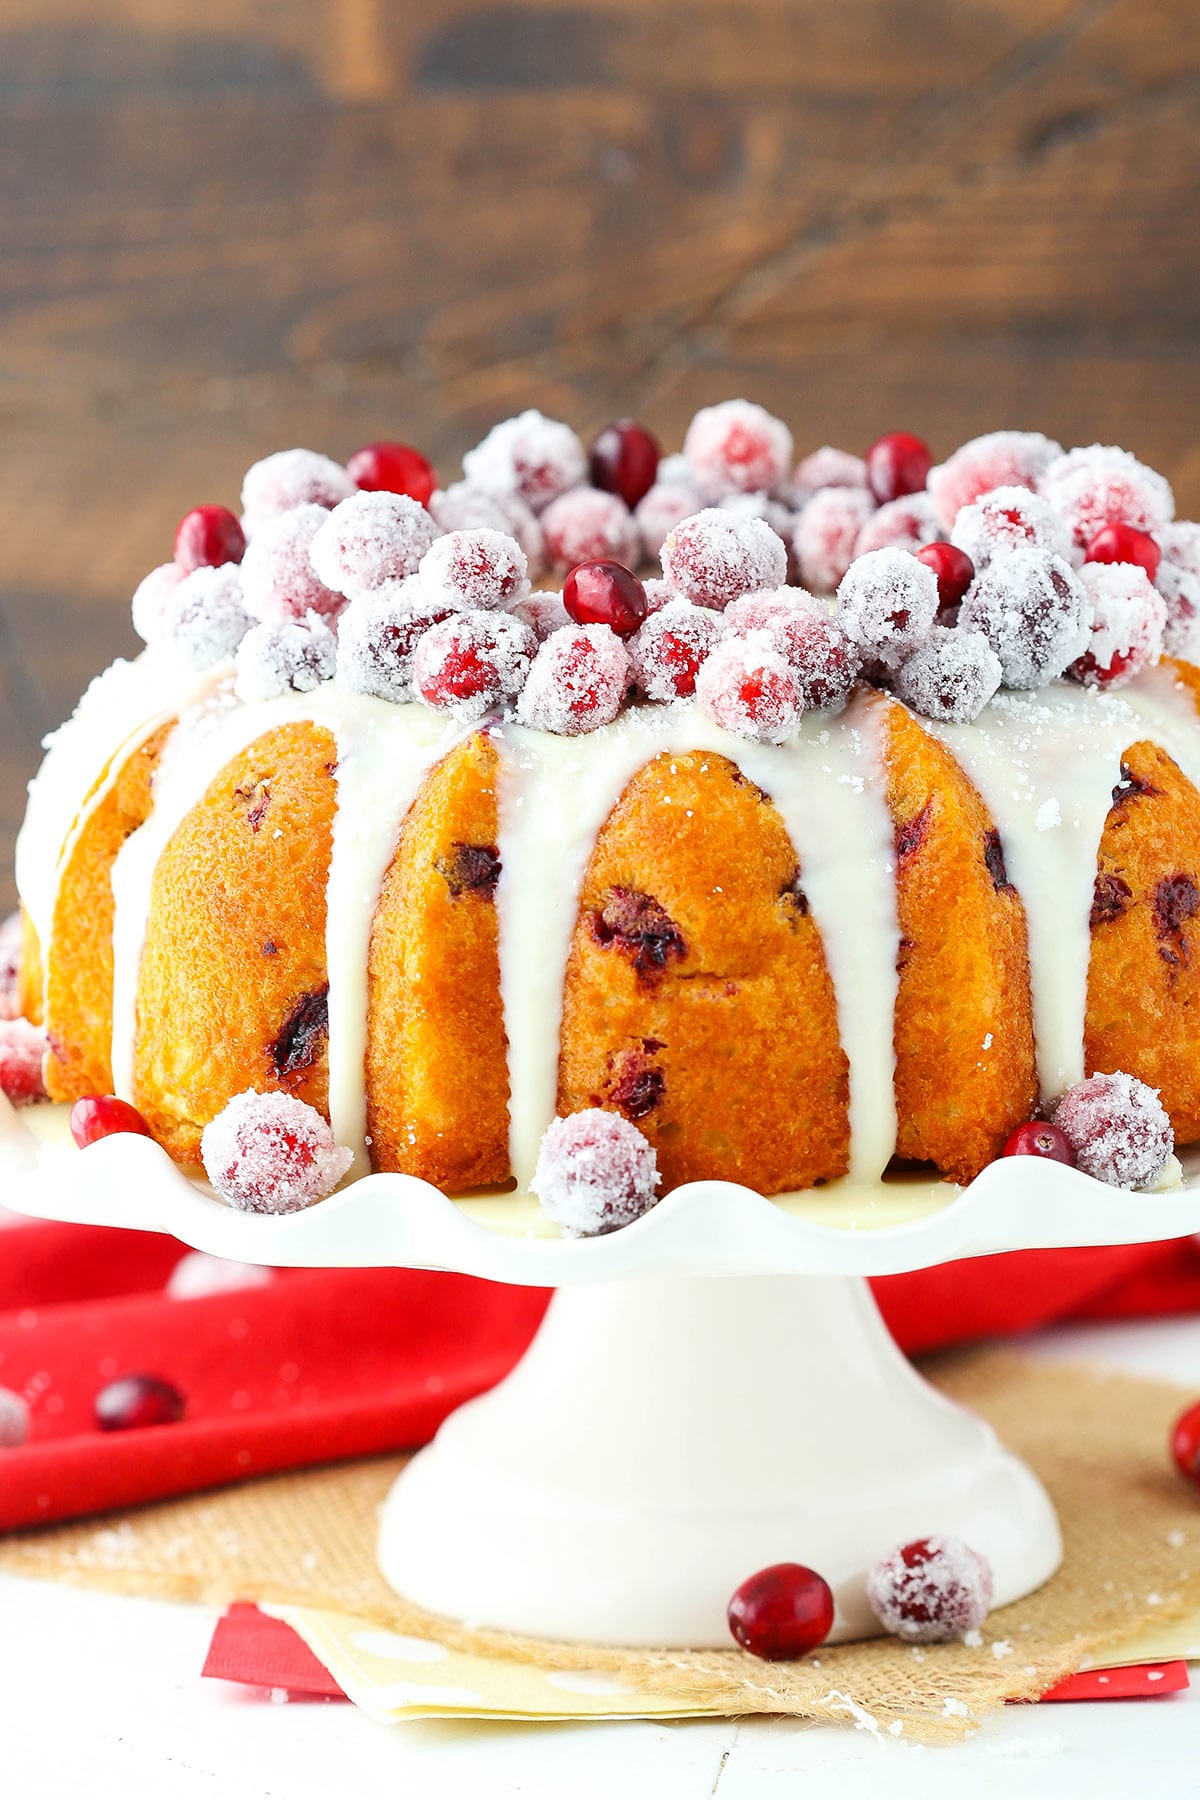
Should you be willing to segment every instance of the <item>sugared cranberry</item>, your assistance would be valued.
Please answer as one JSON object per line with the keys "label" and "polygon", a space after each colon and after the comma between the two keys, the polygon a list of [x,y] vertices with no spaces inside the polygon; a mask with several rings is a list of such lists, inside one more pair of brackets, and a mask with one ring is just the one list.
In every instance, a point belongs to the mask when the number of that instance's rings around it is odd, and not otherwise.
{"label": "sugared cranberry", "polygon": [[1130,525],[1117,522],[1103,526],[1088,542],[1085,552],[1085,561],[1091,563],[1120,563],[1135,564],[1143,568],[1152,582],[1156,578],[1162,558],[1161,548],[1153,536]]}
{"label": "sugared cranberry", "polygon": [[906,432],[896,432],[885,435],[872,444],[866,454],[868,484],[877,502],[882,504],[924,488],[932,462],[932,455],[926,443],[920,438]]}
{"label": "sugared cranberry", "polygon": [[623,707],[633,676],[633,663],[625,641],[607,626],[571,624],[552,632],[537,651],[518,703],[518,718],[523,725],[561,735],[581,735],[614,722]]}
{"label": "sugared cranberry", "polygon": [[248,1090],[230,1100],[222,1111],[205,1127],[201,1141],[201,1156],[207,1176],[220,1195],[237,1209],[255,1213],[280,1214],[298,1211],[332,1192],[354,1161],[351,1150],[336,1143],[332,1129],[320,1113],[297,1097],[286,1093]]}
{"label": "sugared cranberry", "polygon": [[635,671],[642,690],[651,700],[666,703],[693,695],[699,669],[722,635],[722,625],[719,616],[706,609],[696,607],[686,600],[675,600],[653,613],[639,631],[631,645]]}
{"label": "sugared cranberry", "polygon": [[763,518],[740,517],[718,508],[706,508],[676,524],[664,541],[661,553],[663,575],[675,593],[719,612],[742,596],[783,585],[787,578],[787,550],[772,527]]}
{"label": "sugared cranberry", "polygon": [[1008,1138],[1001,1153],[1003,1157],[1022,1156],[1035,1156],[1073,1166],[1076,1160],[1074,1151],[1065,1133],[1055,1125],[1044,1121],[1030,1121],[1017,1128]]}
{"label": "sugared cranberry", "polygon": [[81,1098],[73,1104],[70,1115],[70,1129],[75,1142],[81,1148],[85,1148],[105,1137],[123,1133],[151,1136],[150,1129],[142,1115],[130,1104],[112,1095],[95,1095]]}
{"label": "sugared cranberry", "polygon": [[1002,430],[973,439],[961,446],[942,464],[930,470],[927,484],[943,526],[950,527],[961,509],[995,488],[1017,485],[1036,489],[1041,472],[1062,453],[1062,446],[1042,434]]}
{"label": "sugared cranberry", "polygon": [[702,665],[696,679],[696,698],[703,712],[722,728],[750,741],[782,743],[797,730],[804,709],[800,681],[785,655],[772,647],[769,638],[760,633],[745,639],[731,636],[719,644]]}
{"label": "sugared cranberry", "polygon": [[531,1187],[543,1209],[568,1237],[604,1235],[630,1224],[654,1206],[659,1177],[654,1149],[634,1124],[617,1113],[595,1108],[554,1119],[543,1135]]}
{"label": "sugared cranberry", "polygon": [[637,577],[619,562],[607,559],[578,564],[567,574],[563,589],[563,604],[571,619],[582,625],[596,624],[607,625],[621,637],[631,637],[649,613],[645,592]]}
{"label": "sugared cranberry", "polygon": [[[821,594],[833,593],[853,560],[859,535],[875,509],[873,497],[865,487],[841,485],[822,488],[803,505],[792,530],[791,547],[799,576],[805,587]],[[759,583],[760,587],[773,584]]]}
{"label": "sugared cranberry", "polygon": [[1161,1176],[1175,1148],[1171,1123],[1157,1090],[1122,1071],[1096,1074],[1069,1089],[1056,1106],[1053,1122],[1065,1133],[1073,1148],[1078,1166],[1095,1179],[1122,1189],[1146,1188]]}
{"label": "sugared cranberry", "polygon": [[232,562],[239,563],[244,553],[246,541],[242,526],[237,516],[225,506],[210,504],[194,508],[183,517],[177,529],[174,546],[174,557],[177,564],[189,573],[200,566],[219,566]]}
{"label": "sugared cranberry", "polygon": [[622,419],[610,423],[595,438],[589,453],[589,473],[594,487],[619,495],[631,511],[654,485],[661,453],[659,443],[651,433],[633,420]]}
{"label": "sugared cranberry", "polygon": [[437,473],[432,464],[415,448],[399,442],[381,441],[363,446],[350,457],[346,465],[347,473],[361,491],[385,491],[406,495],[426,506],[437,485]]}
{"label": "sugared cranberry", "polygon": [[461,719],[478,718],[503,698],[514,698],[521,690],[538,647],[534,630],[520,619],[504,613],[460,612],[429,629],[419,641],[413,660],[413,686],[419,698],[434,709],[448,711]]}
{"label": "sugared cranberry", "polygon": [[43,1081],[43,1062],[49,1046],[45,1032],[22,1017],[0,1019],[0,1090],[14,1106],[24,1105],[46,1098],[46,1092]]}
{"label": "sugared cranberry", "polygon": [[975,568],[971,558],[962,550],[945,540],[938,540],[916,551],[917,558],[933,571],[938,581],[939,616],[954,613],[975,576]]}
{"label": "sugared cranberry", "polygon": [[1167,603],[1141,565],[1120,561],[1085,563],[1078,574],[1092,607],[1088,650],[1066,671],[1070,677],[1091,686],[1112,688],[1124,685],[1149,664],[1156,663],[1161,656],[1168,620]]}
{"label": "sugared cranberry", "polygon": [[169,1382],[153,1375],[131,1374],[112,1381],[99,1392],[94,1403],[96,1423],[102,1431],[121,1431],[175,1423],[183,1418],[186,1408],[184,1396]]}
{"label": "sugared cranberry", "polygon": [[1162,532],[1174,515],[1174,497],[1166,479],[1119,447],[1094,445],[1071,450],[1051,463],[1040,476],[1039,490],[1073,531],[1076,544],[1086,546],[1107,524],[1122,523],[1156,536]]}
{"label": "sugared cranberry", "polygon": [[833,1625],[835,1606],[829,1584],[812,1569],[796,1563],[779,1563],[758,1571],[740,1585],[729,1602],[727,1616],[731,1634],[741,1647],[759,1658],[775,1661],[790,1660],[805,1656],[825,1641]]}
{"label": "sugared cranberry", "polygon": [[978,1628],[987,1616],[993,1597],[993,1575],[988,1561],[968,1544],[950,1534],[919,1539],[894,1549],[869,1572],[866,1585],[868,1604],[886,1630],[911,1643],[947,1642],[963,1638],[967,1632]]}
{"label": "sugared cranberry", "polygon": [[793,440],[787,425],[757,404],[743,399],[732,399],[698,410],[685,435],[684,455],[696,485],[709,499],[734,493],[768,492],[780,487],[787,477],[793,452]]}
{"label": "sugared cranberry", "polygon": [[1174,1426],[1171,1442],[1172,1453],[1176,1464],[1182,1474],[1200,1488],[1200,1402],[1196,1402],[1181,1415]]}

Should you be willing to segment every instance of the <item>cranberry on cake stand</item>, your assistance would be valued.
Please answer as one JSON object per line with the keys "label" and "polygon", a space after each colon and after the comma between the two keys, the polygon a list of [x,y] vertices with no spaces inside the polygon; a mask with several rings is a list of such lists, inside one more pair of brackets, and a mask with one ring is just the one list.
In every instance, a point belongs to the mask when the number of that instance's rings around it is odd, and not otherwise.
{"label": "cranberry on cake stand", "polygon": [[828,1579],[837,1603],[833,1642],[878,1631],[864,1594],[867,1570],[897,1543],[951,1533],[988,1558],[1000,1607],[1035,1589],[1057,1569],[1062,1547],[1053,1507],[1035,1476],[979,1419],[939,1394],[916,1372],[889,1337],[864,1279],[1005,1250],[1166,1240],[1200,1230],[1200,1164],[1188,1165],[1182,1183],[1163,1193],[1127,1193],[1038,1154],[997,1160],[964,1190],[920,1179],[827,1188],[772,1201],[734,1184],[702,1180],[677,1189],[623,1230],[573,1241],[561,1239],[530,1198],[513,1194],[454,1201],[416,1178],[374,1173],[302,1212],[270,1217],[231,1210],[147,1137],[121,1132],[78,1152],[66,1137],[64,1108],[13,1109],[0,1097],[0,1188],[6,1205],[37,1216],[170,1232],[192,1247],[235,1260],[281,1266],[413,1266],[558,1289],[535,1342],[505,1382],[456,1411],[399,1478],[383,1511],[378,1557],[396,1590],[432,1612],[511,1632],[640,1646],[728,1646],[727,1605],[736,1587],[759,1568],[800,1560]]}

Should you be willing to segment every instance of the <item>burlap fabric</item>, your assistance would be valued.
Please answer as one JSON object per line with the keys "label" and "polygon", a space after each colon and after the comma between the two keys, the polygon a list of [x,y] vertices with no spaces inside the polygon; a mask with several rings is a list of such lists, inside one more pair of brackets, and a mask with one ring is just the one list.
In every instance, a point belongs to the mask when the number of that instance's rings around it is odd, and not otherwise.
{"label": "burlap fabric", "polygon": [[949,1741],[971,1730],[980,1716],[1010,1699],[1031,1697],[1152,1623],[1200,1609],[1200,1498],[1174,1473],[1166,1446],[1170,1424],[1188,1397],[1172,1387],[1090,1369],[1036,1364],[1005,1351],[946,1358],[930,1371],[939,1386],[986,1417],[1043,1478],[1058,1508],[1066,1543],[1064,1568],[1044,1589],[988,1619],[980,1647],[957,1645],[916,1650],[888,1638],[823,1650],[800,1664],[769,1665],[737,1652],[633,1652],[593,1645],[563,1645],[465,1629],[407,1606],[384,1586],[372,1560],[377,1510],[403,1459],[394,1456],[268,1479],[96,1521],[13,1536],[0,1546],[0,1570],[122,1591],[223,1603],[238,1599],[277,1601],[351,1613],[393,1629],[437,1638],[452,1648],[525,1659],[543,1666],[609,1668],[634,1686],[711,1706],[729,1714],[776,1713],[858,1725],[920,1743]]}

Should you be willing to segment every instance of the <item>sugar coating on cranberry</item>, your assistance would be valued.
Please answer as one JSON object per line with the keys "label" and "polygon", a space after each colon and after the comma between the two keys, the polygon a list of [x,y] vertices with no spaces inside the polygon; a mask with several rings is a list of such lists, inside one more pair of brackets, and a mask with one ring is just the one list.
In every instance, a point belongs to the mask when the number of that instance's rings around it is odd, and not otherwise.
{"label": "sugar coating on cranberry", "polygon": [[819,490],[828,487],[867,487],[867,472],[865,459],[826,444],[800,460],[787,487],[787,494],[798,509]]}
{"label": "sugar coating on cranberry", "polygon": [[1077,1166],[1099,1181],[1123,1189],[1147,1188],[1161,1175],[1174,1149],[1174,1132],[1158,1091],[1122,1071],[1109,1074],[1098,1073],[1068,1090],[1054,1110],[1053,1121],[1067,1136],[1075,1153]]}
{"label": "sugar coating on cranberry", "polygon": [[1078,572],[1093,612],[1087,651],[1069,667],[1068,675],[1087,685],[1114,688],[1125,684],[1145,667],[1157,662],[1161,656],[1167,623],[1167,604],[1141,566],[1130,563],[1088,562]]}
{"label": "sugar coating on cranberry", "polygon": [[819,490],[802,508],[793,527],[791,544],[801,582],[816,593],[829,595],[835,591],[854,558],[857,540],[875,508],[875,501],[866,488],[835,486]]}
{"label": "sugar coating on cranberry", "polygon": [[982,631],[1001,661],[1003,686],[1016,689],[1038,688],[1059,676],[1087,649],[1091,608],[1081,582],[1064,560],[1032,548],[999,558],[978,574],[963,600],[958,622],[963,629]]}
{"label": "sugar coating on cranberry", "polygon": [[756,518],[739,518],[715,508],[707,508],[675,525],[662,545],[661,558],[664,577],[675,592],[697,604],[720,610],[745,594],[783,585],[787,575],[787,550],[766,521]]}
{"label": "sugar coating on cranberry", "polygon": [[464,720],[477,719],[502,700],[514,698],[522,689],[538,646],[532,627],[512,615],[481,611],[455,614],[428,629],[417,644],[412,667],[412,683],[416,694],[425,704]]}
{"label": "sugar coating on cranberry", "polygon": [[243,580],[239,566],[231,563],[215,567],[199,567],[169,592],[163,610],[159,638],[189,667],[201,672],[231,659],[252,622],[245,600]]}
{"label": "sugar coating on cranberry", "polygon": [[1174,520],[1162,529],[1158,536],[1162,559],[1170,562],[1200,580],[1200,522]]}
{"label": "sugar coating on cranberry", "polygon": [[837,617],[846,634],[866,654],[892,664],[909,653],[931,633],[939,607],[938,581],[931,570],[906,551],[887,547],[856,558],[837,587]]}
{"label": "sugar coating on cranberry", "polygon": [[993,1574],[987,1559],[958,1537],[947,1534],[916,1540],[892,1550],[869,1571],[866,1583],[868,1605],[885,1630],[912,1644],[958,1641],[981,1626],[988,1614],[993,1600]]}
{"label": "sugar coating on cranberry", "polygon": [[550,567],[565,571],[580,562],[609,558],[635,568],[641,557],[641,536],[633,515],[620,495],[582,486],[560,496],[547,507],[541,517],[547,563]]}
{"label": "sugar coating on cranberry", "polygon": [[440,604],[452,610],[477,611],[504,608],[523,595],[527,586],[528,561],[519,543],[509,533],[487,528],[453,530],[436,539],[422,555],[417,572],[423,593],[431,603]]}
{"label": "sugar coating on cranberry", "polygon": [[705,501],[692,481],[675,476],[667,480],[660,476],[635,509],[635,518],[647,555],[658,555],[668,534],[678,523],[702,510]]}
{"label": "sugar coating on cranberry", "polygon": [[697,607],[687,600],[672,600],[648,617],[630,643],[635,675],[641,691],[652,701],[666,703],[694,694],[698,670],[724,634],[724,619],[710,610]]}
{"label": "sugar coating on cranberry", "polygon": [[518,703],[518,720],[526,725],[560,735],[581,735],[613,722],[620,712],[632,680],[632,662],[625,642],[606,625],[580,625],[573,623],[551,634],[539,647]]}
{"label": "sugar coating on cranberry", "polygon": [[532,628],[539,642],[543,642],[555,631],[572,623],[564,605],[561,590],[539,590],[529,594],[513,604],[511,611],[513,616],[521,620]]}
{"label": "sugar coating on cranberry", "polygon": [[1017,486],[1036,489],[1043,471],[1063,453],[1061,445],[1040,433],[1002,430],[975,437],[958,448],[945,462],[932,468],[926,482],[944,527],[951,526],[960,510],[995,488]]}
{"label": "sugar coating on cranberry", "polygon": [[20,912],[14,912],[0,923],[0,1021],[15,1019],[21,1016],[19,1002],[20,971],[22,956],[22,924]]}
{"label": "sugar coating on cranberry", "polygon": [[0,1022],[0,1090],[13,1105],[20,1106],[46,1099],[46,1092],[43,1079],[43,1062],[49,1046],[45,1031],[23,1018],[2,1018]]}
{"label": "sugar coating on cranberry", "polygon": [[927,638],[901,662],[894,676],[895,693],[916,713],[937,721],[963,723],[975,719],[1001,686],[1001,663],[981,631],[935,625]]}
{"label": "sugar coating on cranberry", "polygon": [[268,1267],[225,1258],[199,1251],[191,1251],[183,1256],[171,1271],[164,1290],[168,1299],[184,1301],[269,1285],[274,1280],[274,1271]]}
{"label": "sugar coating on cranberry", "polygon": [[660,610],[678,598],[667,582],[660,577],[649,577],[642,580],[642,587],[646,597],[648,615]]}
{"label": "sugar coating on cranberry", "polygon": [[23,1397],[10,1389],[0,1387],[0,1449],[18,1448],[28,1442],[31,1432],[31,1411]]}
{"label": "sugar coating on cranberry", "polygon": [[425,632],[448,616],[447,609],[414,604],[418,596],[401,594],[397,597],[383,596],[355,600],[348,605],[339,622],[337,638],[337,677],[350,690],[397,703],[404,702],[412,698],[412,667],[418,643]]}
{"label": "sugar coating on cranberry", "polygon": [[704,712],[725,730],[752,742],[782,743],[798,729],[804,705],[799,680],[787,658],[773,646],[767,633],[759,631],[746,636],[725,638],[701,666],[696,681],[696,700]]}
{"label": "sugar coating on cranberry", "polygon": [[619,1114],[592,1108],[553,1120],[543,1135],[531,1186],[543,1209],[567,1237],[602,1236],[628,1225],[654,1207],[659,1179],[655,1151],[637,1127]]}
{"label": "sugar coating on cranberry", "polygon": [[758,518],[765,521],[785,543],[789,543],[795,517],[793,511],[784,503],[763,490],[721,496],[716,503],[718,509],[741,518]]}
{"label": "sugar coating on cranberry", "polygon": [[786,425],[757,404],[743,399],[733,399],[700,409],[691,421],[684,442],[684,454],[697,486],[705,496],[776,489],[788,476],[793,452],[792,434]]}
{"label": "sugar coating on cranberry", "polygon": [[307,449],[298,448],[274,453],[252,465],[244,476],[241,498],[247,535],[257,531],[267,519],[311,503],[328,510],[355,492],[355,484],[345,468],[328,457]]}
{"label": "sugar coating on cranberry", "polygon": [[1155,586],[1165,601],[1167,612],[1164,645],[1169,654],[1193,661],[1200,661],[1200,577],[1183,566],[1164,558],[1155,577]]}
{"label": "sugar coating on cranberry", "polygon": [[429,503],[429,510],[443,531],[480,528],[493,529],[515,538],[525,553],[531,579],[543,572],[545,567],[544,540],[540,523],[528,505],[516,494],[492,494],[468,482],[460,482],[434,494]]}
{"label": "sugar coating on cranberry", "polygon": [[463,459],[463,472],[468,482],[488,492],[499,494],[514,493],[536,513],[540,513],[551,501],[586,480],[587,457],[581,440],[568,425],[548,418],[535,409],[529,409],[517,416],[498,423]]}
{"label": "sugar coating on cranberry", "polygon": [[335,675],[337,660],[337,638],[320,615],[310,612],[304,619],[261,622],[250,629],[239,643],[235,660],[235,694],[245,702],[263,702],[290,692],[310,692]]}
{"label": "sugar coating on cranberry", "polygon": [[396,590],[398,584],[417,571],[422,560],[439,535],[439,526],[427,509],[409,496],[381,490],[359,492],[326,514],[311,539],[310,559],[317,576],[333,591],[350,599]]}
{"label": "sugar coating on cranberry", "polygon": [[248,1090],[233,1098],[203,1130],[200,1152],[206,1173],[215,1190],[236,1209],[259,1213],[283,1214],[300,1210],[331,1193],[352,1165],[352,1151],[336,1143],[330,1126],[315,1109],[291,1094]]}
{"label": "sugar coating on cranberry", "polygon": [[764,632],[773,647],[786,657],[796,678],[804,710],[837,711],[845,703],[861,671],[861,653],[825,603],[800,588],[786,587],[737,600],[725,612],[724,623],[729,634],[741,636]]}
{"label": "sugar coating on cranberry", "polygon": [[239,569],[246,610],[258,620],[301,619],[310,611],[335,619],[344,604],[342,594],[325,582],[312,562],[312,550],[318,535],[332,514],[316,503],[307,503],[268,519],[254,534]]}
{"label": "sugar coating on cranberry", "polygon": [[154,642],[162,636],[166,609],[171,594],[187,576],[187,572],[177,563],[172,561],[150,571],[139,584],[132,597],[131,612],[134,629],[146,644]]}
{"label": "sugar coating on cranberry", "polygon": [[1174,515],[1174,498],[1168,481],[1120,447],[1096,445],[1071,450],[1050,463],[1040,477],[1039,490],[1066,522],[1079,546],[1085,546],[1104,525],[1121,522],[1158,537]]}
{"label": "sugar coating on cranberry", "polygon": [[856,557],[876,549],[895,548],[914,551],[935,540],[940,534],[939,522],[931,499],[923,490],[884,503],[867,519],[856,540],[854,553]]}
{"label": "sugar coating on cranberry", "polygon": [[1037,493],[1020,486],[1007,486],[993,490],[959,511],[950,533],[950,542],[969,556],[978,571],[995,558],[1017,550],[1037,548],[1070,562],[1073,552],[1073,542],[1070,530],[1051,505]]}

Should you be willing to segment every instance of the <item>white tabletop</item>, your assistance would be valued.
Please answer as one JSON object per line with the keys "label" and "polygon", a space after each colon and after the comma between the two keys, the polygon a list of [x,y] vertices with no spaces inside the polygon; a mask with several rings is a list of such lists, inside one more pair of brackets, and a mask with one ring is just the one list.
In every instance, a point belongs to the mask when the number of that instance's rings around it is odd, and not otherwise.
{"label": "white tabletop", "polygon": [[[1140,1792],[1150,1800],[1194,1800],[1200,1727],[1200,1692],[1149,1701],[1010,1708],[987,1720],[975,1741],[952,1749],[928,1750],[878,1742],[854,1731],[766,1721],[523,1727],[444,1723],[381,1728],[343,1702],[270,1704],[261,1693],[199,1678],[215,1615],[207,1609],[122,1598],[0,1578],[0,1789],[33,1800],[204,1796],[208,1800],[329,1800],[330,1796],[414,1795],[414,1800],[565,1800],[711,1800],[785,1800],[836,1793],[838,1800],[944,1800],[1013,1794],[1024,1800],[1098,1800]],[[1200,1319],[1152,1325],[1121,1325],[1047,1333],[1029,1345],[1039,1356],[1095,1359],[1200,1386]]]}

